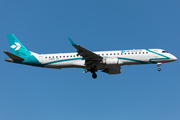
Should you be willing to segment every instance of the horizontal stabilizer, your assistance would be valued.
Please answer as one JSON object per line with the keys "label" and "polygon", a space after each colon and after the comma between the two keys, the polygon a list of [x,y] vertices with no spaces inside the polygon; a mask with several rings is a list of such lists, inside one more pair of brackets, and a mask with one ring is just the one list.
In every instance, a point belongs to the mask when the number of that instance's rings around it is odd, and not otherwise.
{"label": "horizontal stabilizer", "polygon": [[3,51],[4,53],[12,59],[15,60],[23,60],[21,61],[26,60],[22,58],[9,52],[5,51]]}

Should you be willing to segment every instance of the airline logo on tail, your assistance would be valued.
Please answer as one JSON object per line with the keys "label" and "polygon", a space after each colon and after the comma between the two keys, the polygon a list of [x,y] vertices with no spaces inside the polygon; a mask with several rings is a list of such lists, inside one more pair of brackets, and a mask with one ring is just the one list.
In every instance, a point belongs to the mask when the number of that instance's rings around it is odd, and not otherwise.
{"label": "airline logo on tail", "polygon": [[11,46],[10,47],[14,49],[15,49],[15,51],[19,50],[21,47],[21,45],[17,42],[16,41],[14,46],[14,44]]}

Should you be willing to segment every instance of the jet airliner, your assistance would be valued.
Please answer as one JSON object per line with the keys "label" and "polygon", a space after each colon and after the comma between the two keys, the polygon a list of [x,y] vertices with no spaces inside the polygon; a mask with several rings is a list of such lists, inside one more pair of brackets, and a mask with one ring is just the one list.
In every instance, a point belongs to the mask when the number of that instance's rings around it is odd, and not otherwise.
{"label": "jet airliner", "polygon": [[93,52],[86,49],[82,47],[74,42],[69,38],[68,38],[73,47],[77,48],[77,52],[71,53],[46,54],[38,54],[34,52],[29,51],[13,34],[7,34],[7,36],[11,52],[4,51],[4,53],[10,57],[4,60],[8,62],[23,64],[40,67],[49,68],[54,68],[58,69],[65,68],[81,68],[83,72],[83,73],[90,72],[91,72],[94,79],[98,77],[97,76],[96,72],[99,70],[106,73],[111,74],[120,74],[121,72],[121,66],[126,65],[130,65],[149,64],[157,64],[158,68],[158,71],[161,71],[160,66],[163,63],[172,62],[177,60],[177,58],[173,55],[162,49],[138,49],[128,50],[106,51],[101,51]]}

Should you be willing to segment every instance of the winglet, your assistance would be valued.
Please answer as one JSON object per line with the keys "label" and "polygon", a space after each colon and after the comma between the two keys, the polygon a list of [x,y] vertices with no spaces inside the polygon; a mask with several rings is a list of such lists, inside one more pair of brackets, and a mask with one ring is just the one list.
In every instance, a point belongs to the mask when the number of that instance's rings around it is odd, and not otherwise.
{"label": "winglet", "polygon": [[71,44],[76,46],[78,44],[74,43],[68,36],[68,38]]}

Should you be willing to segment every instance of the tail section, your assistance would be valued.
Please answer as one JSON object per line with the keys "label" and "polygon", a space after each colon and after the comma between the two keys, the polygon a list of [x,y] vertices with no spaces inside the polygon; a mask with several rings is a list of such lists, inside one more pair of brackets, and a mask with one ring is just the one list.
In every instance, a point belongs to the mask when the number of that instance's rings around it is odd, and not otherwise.
{"label": "tail section", "polygon": [[26,58],[30,56],[31,54],[27,48],[14,36],[16,35],[11,34],[7,34],[7,36],[9,44],[11,51],[11,53],[22,58]]}
{"label": "tail section", "polygon": [[29,65],[42,67],[44,66],[40,63],[39,54],[31,52],[14,36],[16,35],[11,34],[7,34],[7,36],[9,44],[11,51],[11,53],[6,51],[4,51],[5,54],[11,58],[8,58],[4,60],[6,61],[16,63],[24,64]]}

